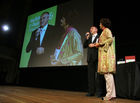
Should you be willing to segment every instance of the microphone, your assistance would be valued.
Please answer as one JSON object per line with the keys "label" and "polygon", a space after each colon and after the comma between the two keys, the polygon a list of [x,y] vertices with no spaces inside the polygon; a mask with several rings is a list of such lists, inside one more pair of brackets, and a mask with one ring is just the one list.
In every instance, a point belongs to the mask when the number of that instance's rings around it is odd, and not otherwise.
{"label": "microphone", "polygon": [[86,36],[90,35],[86,33],[85,36]]}
{"label": "microphone", "polygon": [[85,35],[85,36],[89,36],[90,34],[88,31]]}
{"label": "microphone", "polygon": [[89,39],[90,35],[90,32],[87,32],[85,35],[86,39]]}

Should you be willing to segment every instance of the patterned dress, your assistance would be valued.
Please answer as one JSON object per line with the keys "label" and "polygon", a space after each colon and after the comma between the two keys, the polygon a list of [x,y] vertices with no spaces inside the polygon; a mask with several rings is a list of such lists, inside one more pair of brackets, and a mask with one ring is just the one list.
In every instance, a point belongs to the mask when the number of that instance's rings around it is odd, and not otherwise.
{"label": "patterned dress", "polygon": [[112,38],[112,34],[110,30],[111,29],[105,28],[101,34],[99,38],[99,42],[100,46],[98,52],[98,73],[102,74],[109,73],[115,73],[116,71],[116,65],[115,52],[115,48],[114,41],[115,43],[113,36]]}
{"label": "patterned dress", "polygon": [[64,38],[64,39],[61,45],[60,49],[60,53],[58,57],[59,61],[64,65],[82,65],[83,49],[83,47],[80,34],[78,32],[75,28],[71,27],[69,27],[66,32]]}

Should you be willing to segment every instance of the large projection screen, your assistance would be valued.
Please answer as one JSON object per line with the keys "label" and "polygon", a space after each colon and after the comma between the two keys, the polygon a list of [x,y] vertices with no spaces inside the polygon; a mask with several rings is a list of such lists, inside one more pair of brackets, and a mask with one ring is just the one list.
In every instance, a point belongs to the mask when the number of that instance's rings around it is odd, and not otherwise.
{"label": "large projection screen", "polygon": [[[34,67],[41,67],[62,66],[72,66],[87,65],[87,50],[83,48],[83,44],[85,37],[85,33],[89,31],[90,28],[93,24],[93,0],[70,0],[66,2],[56,5],[53,6],[41,11],[37,11],[37,12],[28,16],[25,33],[23,44],[20,61],[19,67],[21,68]],[[46,24],[47,19],[48,20],[48,24]]]}

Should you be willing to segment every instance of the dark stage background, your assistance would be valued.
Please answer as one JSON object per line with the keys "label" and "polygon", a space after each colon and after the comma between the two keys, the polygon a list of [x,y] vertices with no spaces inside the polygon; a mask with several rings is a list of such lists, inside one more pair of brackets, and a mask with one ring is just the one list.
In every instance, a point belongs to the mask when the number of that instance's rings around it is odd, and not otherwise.
{"label": "dark stage background", "polygon": [[[11,85],[30,86],[47,88],[56,89],[74,90],[83,91],[87,91],[87,66],[61,67],[53,67],[33,68],[25,68],[27,69],[22,68],[18,68],[20,59],[21,52],[23,41],[25,30],[27,18],[28,15],[36,12],[50,7],[54,5],[62,3],[67,1],[69,0],[40,0],[36,2],[32,0],[22,0],[24,1],[16,0],[12,0],[4,1],[6,0],[1,0],[0,10],[1,14],[0,19],[0,26],[4,23],[8,23],[12,27],[10,32],[4,33],[1,29],[0,32],[0,84],[2,85],[9,84]],[[124,59],[125,56],[130,55],[135,55],[136,57],[136,61],[140,61],[140,52],[138,44],[139,44],[139,38],[138,25],[139,20],[138,13],[138,6],[136,2],[132,1],[128,1],[116,0],[118,1],[109,0],[105,1],[105,0],[100,1],[98,0],[94,0],[93,14],[94,18],[93,24],[99,28],[99,20],[104,17],[109,17],[112,22],[112,32],[113,34],[116,38],[116,52],[117,60]],[[89,5],[86,5],[82,8],[85,8]],[[99,35],[101,32],[101,30],[99,30]]]}

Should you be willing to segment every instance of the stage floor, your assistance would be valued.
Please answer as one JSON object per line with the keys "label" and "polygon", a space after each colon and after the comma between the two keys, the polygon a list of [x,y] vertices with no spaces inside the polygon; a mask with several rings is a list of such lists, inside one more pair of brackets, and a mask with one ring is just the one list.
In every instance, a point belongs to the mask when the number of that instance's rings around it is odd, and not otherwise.
{"label": "stage floor", "polygon": [[118,98],[114,100],[110,101],[103,101],[99,98],[95,97],[86,97],[86,92],[69,91],[58,90],[48,89],[36,88],[28,87],[12,86],[0,86],[0,103],[139,103],[140,101],[131,100],[127,99],[122,99]]}

